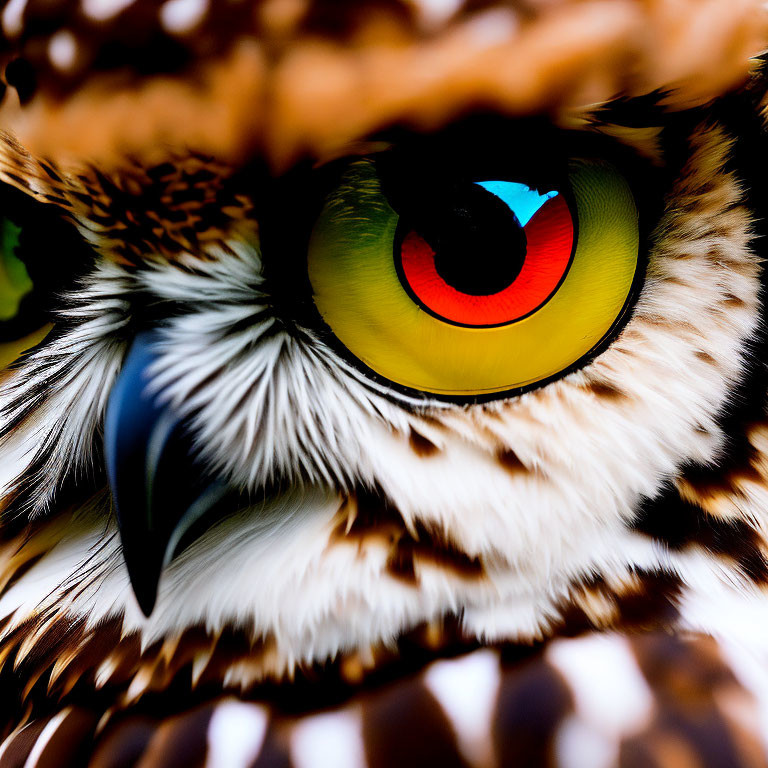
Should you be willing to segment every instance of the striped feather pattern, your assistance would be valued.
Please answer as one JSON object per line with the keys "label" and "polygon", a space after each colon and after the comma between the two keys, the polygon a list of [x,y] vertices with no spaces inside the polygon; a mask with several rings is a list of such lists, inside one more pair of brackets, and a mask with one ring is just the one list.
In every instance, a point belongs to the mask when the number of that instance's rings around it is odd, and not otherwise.
{"label": "striped feather pattern", "polygon": [[283,693],[282,703],[246,701],[226,695],[187,709],[180,699],[173,715],[150,706],[103,713],[72,705],[47,718],[36,719],[10,733],[0,745],[0,768],[17,768],[81,765],[91,768],[191,768],[378,768],[435,765],[475,768],[509,765],[573,768],[646,767],[756,768],[768,765],[768,754],[757,705],[712,639],[654,633],[641,635],[589,634],[536,647],[508,646],[476,650],[429,664],[423,671],[396,681],[383,682],[352,701],[298,715],[289,689]]}

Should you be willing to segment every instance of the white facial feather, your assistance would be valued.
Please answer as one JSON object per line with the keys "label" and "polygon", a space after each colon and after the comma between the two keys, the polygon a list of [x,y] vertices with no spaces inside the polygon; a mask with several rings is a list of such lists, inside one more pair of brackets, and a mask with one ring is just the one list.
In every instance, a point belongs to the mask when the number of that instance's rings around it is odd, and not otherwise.
{"label": "white facial feather", "polygon": [[70,298],[68,307],[61,320],[72,327],[52,342],[31,353],[21,368],[5,385],[0,396],[0,450],[4,456],[25,458],[16,468],[15,476],[0,471],[3,493],[12,490],[28,466],[37,467],[33,477],[27,479],[25,489],[30,497],[24,509],[32,516],[47,511],[65,477],[72,473],[87,472],[92,469],[92,448],[99,438],[104,411],[111,386],[121,366],[127,348],[119,333],[129,320],[128,282],[119,268],[105,262],[100,266]]}

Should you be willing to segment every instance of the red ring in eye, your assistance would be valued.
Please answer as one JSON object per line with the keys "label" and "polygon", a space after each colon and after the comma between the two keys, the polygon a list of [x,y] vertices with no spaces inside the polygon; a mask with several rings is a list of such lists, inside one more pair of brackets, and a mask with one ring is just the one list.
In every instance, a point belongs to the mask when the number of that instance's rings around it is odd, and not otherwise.
{"label": "red ring in eye", "polygon": [[511,284],[495,294],[480,296],[464,293],[449,285],[438,273],[435,262],[435,252],[419,234],[412,230],[403,237],[400,248],[400,258],[405,286],[425,309],[441,319],[460,325],[484,327],[507,324],[525,317],[540,307],[552,296],[568,270],[574,245],[574,226],[571,212],[563,195],[559,194],[545,202],[524,227],[527,243],[525,258],[521,271]]}

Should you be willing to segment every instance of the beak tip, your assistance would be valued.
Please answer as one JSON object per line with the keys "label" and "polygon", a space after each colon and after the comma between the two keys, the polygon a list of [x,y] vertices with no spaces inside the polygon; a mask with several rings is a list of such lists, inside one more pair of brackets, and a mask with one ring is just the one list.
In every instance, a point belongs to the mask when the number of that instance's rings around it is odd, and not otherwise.
{"label": "beak tip", "polygon": [[140,609],[146,618],[149,618],[153,611],[156,603],[157,593],[157,589],[138,587],[132,581],[133,592]]}
{"label": "beak tip", "polygon": [[134,596],[141,610],[145,617],[149,618],[153,611],[157,601],[158,589],[161,572],[161,568],[148,568],[145,562],[141,568],[129,568],[129,578]]}
{"label": "beak tip", "polygon": [[137,596],[137,600],[140,608],[143,614],[146,618],[150,617],[153,611],[155,603],[155,598],[153,597],[143,600]]}

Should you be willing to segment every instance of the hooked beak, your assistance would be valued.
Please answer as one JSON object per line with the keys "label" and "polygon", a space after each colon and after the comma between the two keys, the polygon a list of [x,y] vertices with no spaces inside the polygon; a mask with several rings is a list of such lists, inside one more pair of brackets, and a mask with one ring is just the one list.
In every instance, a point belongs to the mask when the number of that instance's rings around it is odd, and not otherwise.
{"label": "hooked beak", "polygon": [[151,365],[158,359],[159,334],[153,331],[138,334],[134,341],[108,399],[105,422],[105,454],[108,477],[116,510],[124,558],[133,590],[142,612],[148,617],[155,605],[162,570],[173,557],[183,537],[198,520],[217,505],[228,492],[227,484],[208,475],[190,453],[191,441],[179,416],[169,404],[159,400],[157,394],[149,391]]}

